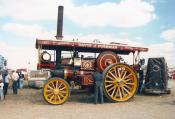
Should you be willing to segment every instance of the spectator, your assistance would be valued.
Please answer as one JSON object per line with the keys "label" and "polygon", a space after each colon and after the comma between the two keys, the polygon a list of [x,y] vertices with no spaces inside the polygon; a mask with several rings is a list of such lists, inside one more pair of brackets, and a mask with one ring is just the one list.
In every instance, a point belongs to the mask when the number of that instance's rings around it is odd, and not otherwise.
{"label": "spectator", "polygon": [[93,77],[95,85],[95,92],[94,96],[95,95],[94,102],[96,105],[99,99],[101,104],[105,101],[103,101],[103,83],[102,82],[103,78],[101,73],[98,69],[97,67],[93,75]]}
{"label": "spectator", "polygon": [[12,74],[13,85],[12,86],[13,90],[13,94],[17,94],[18,92],[17,81],[19,78],[18,74],[17,74],[13,69]]}
{"label": "spectator", "polygon": [[24,74],[21,73],[23,72],[20,72],[18,73],[19,79],[17,80],[17,84],[18,88],[22,89],[23,87]]}
{"label": "spectator", "polygon": [[3,77],[4,86],[3,91],[4,89],[4,97],[6,95],[8,91],[9,81],[10,76],[9,75],[7,70],[5,71],[4,72],[2,77]]}
{"label": "spectator", "polygon": [[24,88],[23,87],[24,79],[24,75],[25,74],[21,73],[20,84],[20,89]]}
{"label": "spectator", "polygon": [[143,92],[144,84],[145,79],[146,71],[145,59],[141,59],[139,65],[140,63],[139,77],[139,82],[138,93],[142,93]]}
{"label": "spectator", "polygon": [[3,89],[4,85],[2,77],[2,74],[0,72],[0,99],[1,101],[4,100],[4,93]]}

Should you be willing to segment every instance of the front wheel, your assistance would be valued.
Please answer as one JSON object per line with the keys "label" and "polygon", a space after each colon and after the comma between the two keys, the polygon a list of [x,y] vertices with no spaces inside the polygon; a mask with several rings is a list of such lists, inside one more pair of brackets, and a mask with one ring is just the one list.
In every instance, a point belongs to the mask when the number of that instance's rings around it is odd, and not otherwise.
{"label": "front wheel", "polygon": [[43,88],[43,94],[44,100],[50,104],[57,105],[64,104],[62,103],[66,102],[70,95],[70,92],[68,83],[64,80],[60,78],[59,78],[55,77],[57,78],[52,78],[46,81],[46,82]]}
{"label": "front wheel", "polygon": [[126,101],[133,97],[137,90],[138,85],[138,81],[137,76],[133,68],[126,64],[120,63],[116,63],[109,66],[104,70],[103,75],[103,79],[104,93],[105,95],[110,101],[115,102],[121,102]]}

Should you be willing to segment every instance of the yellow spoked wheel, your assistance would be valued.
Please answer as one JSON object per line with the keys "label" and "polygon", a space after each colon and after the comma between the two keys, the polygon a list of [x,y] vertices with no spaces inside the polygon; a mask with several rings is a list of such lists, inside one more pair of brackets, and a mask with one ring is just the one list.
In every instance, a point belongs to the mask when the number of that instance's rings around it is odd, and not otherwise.
{"label": "yellow spoked wheel", "polygon": [[104,72],[103,73],[103,78],[104,93],[107,98],[111,101],[115,102],[119,101],[120,102],[129,100],[130,98],[134,96],[135,92],[137,91],[138,83],[137,75],[136,74],[132,67],[128,66],[130,65],[119,63],[115,63],[117,64],[113,64],[106,68]]}
{"label": "yellow spoked wheel", "polygon": [[43,96],[46,102],[51,103],[49,104],[57,105],[62,104],[67,101],[67,98],[68,100],[70,94],[69,87],[68,83],[64,80],[60,78],[52,78],[48,80],[45,84],[43,88]]}

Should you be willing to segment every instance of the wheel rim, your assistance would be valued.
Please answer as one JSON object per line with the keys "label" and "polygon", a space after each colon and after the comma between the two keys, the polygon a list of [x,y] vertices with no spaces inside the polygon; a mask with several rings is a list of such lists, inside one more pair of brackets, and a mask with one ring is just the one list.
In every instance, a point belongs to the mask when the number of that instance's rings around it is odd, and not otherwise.
{"label": "wheel rim", "polygon": [[56,105],[64,103],[68,98],[69,96],[69,87],[66,81],[65,81],[61,79],[50,79],[52,80],[48,80],[45,84],[43,89],[43,93],[45,101],[51,104]]}
{"label": "wheel rim", "polygon": [[138,83],[137,77],[135,72],[129,65],[123,64],[119,63],[121,64],[115,64],[108,67],[104,72],[104,90],[106,97],[113,101],[126,101],[130,99],[135,93],[137,89]]}

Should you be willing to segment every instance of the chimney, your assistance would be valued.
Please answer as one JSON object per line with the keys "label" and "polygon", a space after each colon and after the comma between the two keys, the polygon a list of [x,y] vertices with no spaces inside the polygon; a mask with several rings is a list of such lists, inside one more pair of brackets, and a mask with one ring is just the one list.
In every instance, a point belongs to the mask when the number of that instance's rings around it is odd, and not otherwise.
{"label": "chimney", "polygon": [[58,12],[57,25],[57,33],[55,37],[56,37],[56,39],[62,40],[63,36],[62,34],[63,28],[63,13],[64,7],[62,6],[58,6]]}

